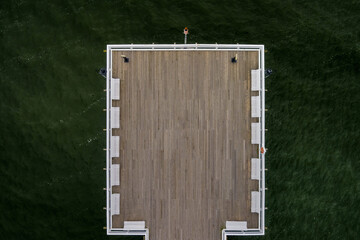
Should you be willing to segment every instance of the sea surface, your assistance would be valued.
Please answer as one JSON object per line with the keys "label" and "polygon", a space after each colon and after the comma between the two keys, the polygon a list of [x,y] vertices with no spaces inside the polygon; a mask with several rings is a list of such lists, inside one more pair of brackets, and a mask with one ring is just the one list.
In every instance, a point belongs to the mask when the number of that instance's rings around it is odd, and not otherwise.
{"label": "sea surface", "polygon": [[58,0],[10,0],[0,2],[0,240],[78,239],[136,239],[132,238],[107,237],[102,227],[106,225],[105,210],[105,193],[102,189],[105,185],[105,135],[102,129],[105,128],[105,79],[96,72],[106,65],[105,52],[106,44],[137,43],[183,43],[182,30],[186,25],[189,29],[188,43],[225,43],[264,44],[266,48],[266,66],[274,71],[266,80],[266,106],[268,110],[266,116],[266,145],[268,149],[266,156],[266,184],[268,188],[266,198],[266,236],[241,239],[360,239],[360,93],[360,0],[299,1],[283,0],[194,1],[105,0],[101,1],[89,0],[70,1]]}

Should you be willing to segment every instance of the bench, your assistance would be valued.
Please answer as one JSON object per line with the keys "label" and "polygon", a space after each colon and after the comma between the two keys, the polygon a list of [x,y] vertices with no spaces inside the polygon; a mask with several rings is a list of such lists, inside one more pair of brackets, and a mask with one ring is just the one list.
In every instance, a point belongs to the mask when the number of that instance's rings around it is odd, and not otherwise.
{"label": "bench", "polygon": [[112,107],[111,110],[111,127],[114,128],[119,128],[120,126],[120,108],[118,107]]}
{"label": "bench", "polygon": [[145,229],[145,221],[124,221],[124,229],[131,230],[141,230]]}
{"label": "bench", "polygon": [[251,123],[251,143],[254,144],[260,144],[260,123]]}
{"label": "bench", "polygon": [[118,79],[112,78],[111,81],[111,98],[115,100],[120,100],[120,79]]}
{"label": "bench", "polygon": [[251,194],[251,212],[254,213],[260,213],[260,192],[256,191],[252,191]]}
{"label": "bench", "polygon": [[254,180],[259,180],[260,178],[260,159],[254,158],[252,158],[251,161],[251,179]]}
{"label": "bench", "polygon": [[112,186],[116,186],[120,185],[120,164],[112,164],[111,167],[111,184]]}
{"label": "bench", "polygon": [[252,96],[251,99],[251,117],[256,118],[260,117],[260,96]]}
{"label": "bench", "polygon": [[226,230],[247,230],[247,222],[245,221],[226,221]]}
{"label": "bench", "polygon": [[260,89],[260,69],[255,69],[257,70],[251,70],[251,90],[254,91],[259,91]]}
{"label": "bench", "polygon": [[112,136],[111,139],[111,157],[119,157],[119,151],[120,137],[118,136]]}
{"label": "bench", "polygon": [[112,194],[111,195],[111,215],[116,215],[120,214],[120,194],[118,193],[114,193]]}

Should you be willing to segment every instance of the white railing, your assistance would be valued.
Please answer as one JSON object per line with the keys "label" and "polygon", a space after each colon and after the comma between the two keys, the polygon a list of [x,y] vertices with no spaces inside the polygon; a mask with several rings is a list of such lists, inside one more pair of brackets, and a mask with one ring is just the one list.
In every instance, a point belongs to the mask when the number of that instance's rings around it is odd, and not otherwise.
{"label": "white railing", "polygon": [[259,51],[259,68],[261,71],[261,75],[260,104],[261,109],[260,124],[261,124],[260,129],[261,132],[260,137],[259,154],[260,164],[260,177],[259,184],[260,200],[259,227],[255,229],[238,230],[222,230],[222,239],[226,240],[227,236],[246,235],[264,235],[265,231],[265,155],[260,153],[261,146],[265,149],[265,77],[264,72],[265,68],[264,49],[264,45],[222,44],[172,44],[133,44],[107,45],[107,85],[106,83],[107,96],[106,105],[107,103],[106,120],[106,164],[107,214],[107,235],[142,235],[147,240],[149,239],[148,233],[148,229],[140,230],[128,230],[120,228],[112,228],[111,199],[112,189],[110,171],[111,173],[111,143],[110,141],[112,136],[111,125],[111,90],[110,81],[112,78],[112,51],[227,51],[231,50],[242,51]]}
{"label": "white railing", "polygon": [[107,63],[106,86],[107,95],[106,100],[106,200],[107,198],[106,207],[107,231],[109,231],[111,224],[111,208],[110,210],[111,204],[111,194],[110,185],[111,187],[110,178],[110,171],[111,171],[109,163],[111,162],[110,152],[109,147],[110,149],[110,142],[111,136],[109,136],[111,131],[110,124],[110,119],[109,112],[110,106],[109,101],[110,103],[109,97],[111,98],[110,88],[109,84],[110,84],[109,78],[110,80],[111,76],[109,69],[109,63],[111,63],[111,52],[109,51],[109,47],[107,47],[106,59]]}
{"label": "white railing", "polygon": [[199,50],[210,51],[212,50],[219,51],[237,50],[242,51],[259,51],[259,48],[264,45],[251,45],[229,44],[124,44],[120,45],[107,45],[113,51],[154,51],[152,50],[159,51],[179,50],[184,51]]}
{"label": "white railing", "polygon": [[[265,51],[264,46],[262,46],[261,53],[261,70],[262,74],[261,79],[261,92],[260,90],[262,104],[261,102],[261,133],[262,131],[261,138],[261,144],[264,149],[266,152],[265,141],[265,107],[266,109],[265,102]],[[259,225],[262,230],[263,234],[265,234],[265,152],[261,155],[261,176],[260,180],[261,184],[260,188],[259,188],[261,196],[261,209],[259,218],[261,219],[260,225]]]}

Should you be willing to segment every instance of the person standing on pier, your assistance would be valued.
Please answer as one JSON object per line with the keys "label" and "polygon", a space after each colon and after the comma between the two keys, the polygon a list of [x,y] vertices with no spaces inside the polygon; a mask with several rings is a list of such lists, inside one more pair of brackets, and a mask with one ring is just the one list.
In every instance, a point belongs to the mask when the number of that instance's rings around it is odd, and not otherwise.
{"label": "person standing on pier", "polygon": [[184,28],[184,32],[185,38],[184,43],[187,44],[187,41],[188,29],[187,27]]}

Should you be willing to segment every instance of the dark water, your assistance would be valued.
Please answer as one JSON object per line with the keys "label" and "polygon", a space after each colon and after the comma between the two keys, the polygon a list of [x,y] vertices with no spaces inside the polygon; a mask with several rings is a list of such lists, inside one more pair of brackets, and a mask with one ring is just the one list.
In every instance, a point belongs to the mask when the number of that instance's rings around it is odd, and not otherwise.
{"label": "dark water", "polygon": [[102,110],[105,106],[104,80],[96,71],[106,64],[103,51],[108,43],[170,43],[183,41],[182,29],[186,26],[190,28],[189,43],[243,43],[266,44],[266,65],[276,72],[267,79],[267,106],[266,125],[269,130],[267,136],[267,195],[266,236],[260,239],[359,239],[360,225],[360,159],[359,154],[360,124],[360,0],[326,1],[249,0],[245,1],[100,1],[14,1],[0,3],[0,188],[0,239],[109,239],[102,228],[105,224],[105,195],[102,189],[105,185],[105,155],[102,149],[105,145],[105,114]]}

